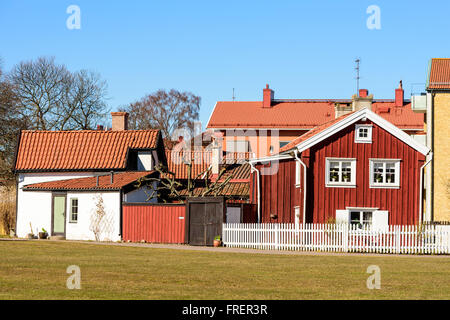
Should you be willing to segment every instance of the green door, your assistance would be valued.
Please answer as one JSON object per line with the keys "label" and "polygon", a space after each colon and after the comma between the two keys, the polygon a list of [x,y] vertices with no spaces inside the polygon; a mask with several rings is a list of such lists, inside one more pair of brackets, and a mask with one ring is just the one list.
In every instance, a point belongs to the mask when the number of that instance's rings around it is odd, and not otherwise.
{"label": "green door", "polygon": [[66,196],[64,195],[55,195],[53,198],[53,226],[52,235],[64,235],[65,233],[65,208]]}

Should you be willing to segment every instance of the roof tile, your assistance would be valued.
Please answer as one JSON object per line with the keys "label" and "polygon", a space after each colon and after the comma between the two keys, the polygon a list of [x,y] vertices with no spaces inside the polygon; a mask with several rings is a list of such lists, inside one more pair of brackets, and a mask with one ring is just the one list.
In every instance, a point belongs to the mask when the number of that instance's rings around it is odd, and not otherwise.
{"label": "roof tile", "polygon": [[22,171],[79,170],[87,170],[110,169],[117,170],[126,168],[126,157],[129,149],[152,149],[156,148],[159,130],[140,130],[106,131],[83,130],[81,131],[22,131],[17,156],[15,171]]}

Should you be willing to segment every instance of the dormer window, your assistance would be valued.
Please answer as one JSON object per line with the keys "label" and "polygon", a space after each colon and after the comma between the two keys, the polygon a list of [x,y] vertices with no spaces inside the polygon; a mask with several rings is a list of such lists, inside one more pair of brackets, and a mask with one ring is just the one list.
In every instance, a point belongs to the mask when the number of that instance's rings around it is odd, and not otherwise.
{"label": "dormer window", "polygon": [[140,151],[137,155],[137,170],[140,171],[149,171],[153,170],[153,162],[152,153],[150,152],[144,152]]}
{"label": "dormer window", "polygon": [[355,130],[355,143],[372,143],[372,125],[356,125]]}

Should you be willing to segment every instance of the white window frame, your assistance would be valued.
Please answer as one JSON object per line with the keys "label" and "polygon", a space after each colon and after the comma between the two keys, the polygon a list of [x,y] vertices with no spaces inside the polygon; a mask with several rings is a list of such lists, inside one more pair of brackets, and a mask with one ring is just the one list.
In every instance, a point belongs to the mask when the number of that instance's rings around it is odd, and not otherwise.
{"label": "white window frame", "polygon": [[[383,159],[369,158],[369,178],[370,176],[369,184],[370,188],[391,188],[396,189],[400,188],[400,178],[401,170],[400,166],[401,160],[399,159]],[[395,163],[395,177],[394,182],[386,182],[386,163]],[[383,171],[382,182],[374,182],[374,174],[375,176],[374,167],[374,163],[383,163]]]}
{"label": "white window frame", "polygon": [[[79,208],[79,199],[75,197],[71,198],[70,199],[70,203],[69,201],[70,206],[70,210],[69,221],[71,223],[76,223],[78,222]],[[77,214],[77,219],[73,219],[73,200],[76,200],[77,202],[77,209],[76,216]]]}
{"label": "white window frame", "polygon": [[[327,157],[325,163],[326,161],[325,170],[325,181],[326,187],[349,187],[351,188],[356,187],[356,159],[354,158],[329,158]],[[341,180],[342,168],[342,163],[345,162],[350,162],[351,164],[351,178],[349,182],[341,181],[331,181],[330,174],[330,162],[339,162],[339,180]]]}
{"label": "white window frame", "polygon": [[[372,125],[364,124],[357,124],[355,127],[355,143],[372,143]],[[359,135],[360,129],[366,129],[368,130],[367,135],[367,137],[360,137]]]}
{"label": "white window frame", "polygon": [[370,230],[386,230],[389,226],[389,212],[384,210],[379,210],[379,208],[361,207],[346,207],[346,210],[336,210],[336,223],[342,224],[346,224],[351,225],[351,211],[368,212],[372,212],[372,216]]}

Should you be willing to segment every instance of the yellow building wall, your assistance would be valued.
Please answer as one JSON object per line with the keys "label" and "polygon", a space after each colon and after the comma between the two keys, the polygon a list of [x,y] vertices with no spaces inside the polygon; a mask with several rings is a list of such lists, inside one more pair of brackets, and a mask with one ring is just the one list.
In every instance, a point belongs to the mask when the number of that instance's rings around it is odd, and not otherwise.
{"label": "yellow building wall", "polygon": [[434,165],[433,186],[433,205],[434,221],[450,221],[450,135],[450,93],[436,93],[434,100],[434,122],[433,120],[434,128],[433,133],[434,139],[433,148],[434,158],[433,165]]}

